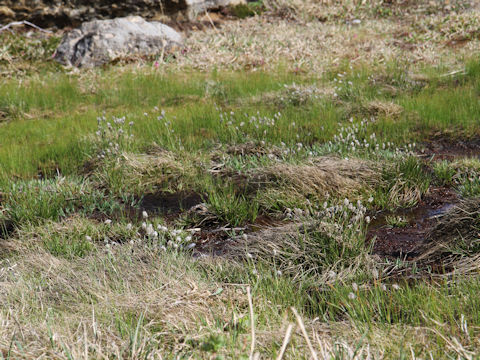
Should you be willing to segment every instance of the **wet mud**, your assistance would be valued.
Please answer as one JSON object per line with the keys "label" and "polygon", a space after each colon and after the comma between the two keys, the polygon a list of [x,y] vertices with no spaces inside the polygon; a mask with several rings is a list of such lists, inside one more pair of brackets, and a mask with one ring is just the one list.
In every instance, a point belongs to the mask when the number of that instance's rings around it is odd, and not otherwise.
{"label": "wet mud", "polygon": [[[372,251],[375,254],[391,258],[403,258],[409,261],[419,255],[418,250],[425,242],[428,234],[435,226],[438,222],[439,217],[453,208],[459,201],[457,195],[452,189],[446,188],[432,188],[427,196],[415,207],[408,209],[401,209],[394,211],[384,211],[373,214],[373,219],[369,226],[367,237],[369,245],[373,242]],[[393,223],[388,219],[402,219],[400,224]]]}
{"label": "wet mud", "polygon": [[230,228],[232,227],[219,227],[205,228],[194,234],[194,240],[196,244],[194,255],[196,257],[207,256],[223,256],[227,253],[226,249],[229,241],[234,241],[233,238],[241,233],[250,234],[256,233],[268,228],[279,228],[286,223],[285,222],[266,215],[260,215],[253,223],[245,225],[244,227]]}
{"label": "wet mud", "polygon": [[423,144],[424,148],[417,154],[422,158],[426,160],[453,160],[457,158],[468,157],[475,157],[480,158],[480,138],[465,140],[455,140],[444,138],[437,138],[439,139],[430,140]]}
{"label": "wet mud", "polygon": [[184,211],[189,209],[203,202],[203,198],[202,195],[194,192],[182,191],[176,193],[162,192],[151,194],[145,194],[139,201],[139,206],[142,211],[146,211],[153,214],[166,216],[171,215],[178,215]]}

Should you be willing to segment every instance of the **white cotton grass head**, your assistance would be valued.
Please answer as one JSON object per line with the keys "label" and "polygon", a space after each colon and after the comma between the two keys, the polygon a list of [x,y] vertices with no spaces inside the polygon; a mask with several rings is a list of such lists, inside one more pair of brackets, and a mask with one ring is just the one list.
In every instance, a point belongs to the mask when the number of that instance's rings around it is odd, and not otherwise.
{"label": "white cotton grass head", "polygon": [[155,231],[152,224],[148,224],[148,226],[146,228],[146,232],[147,236],[153,236],[155,232]]}
{"label": "white cotton grass head", "polygon": [[328,278],[329,276],[330,280],[335,280],[337,276],[336,272],[332,270],[331,269],[328,273]]}
{"label": "white cotton grass head", "polygon": [[348,295],[348,297],[350,300],[354,300],[356,297],[356,295],[352,292],[351,291]]}
{"label": "white cotton grass head", "polygon": [[146,211],[142,211],[142,217],[145,219],[149,218],[148,217],[148,213]]}

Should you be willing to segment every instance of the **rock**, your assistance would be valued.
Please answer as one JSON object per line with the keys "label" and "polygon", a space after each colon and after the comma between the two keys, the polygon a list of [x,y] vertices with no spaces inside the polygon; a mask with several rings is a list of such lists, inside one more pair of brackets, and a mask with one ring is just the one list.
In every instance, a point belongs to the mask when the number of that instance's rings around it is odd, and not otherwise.
{"label": "rock", "polygon": [[54,55],[54,59],[65,65],[80,67],[94,67],[122,58],[134,55],[139,56],[150,56],[163,53],[170,52],[182,46],[183,40],[182,36],[172,28],[159,22],[147,22],[138,15],[110,20],[96,20],[82,24],[80,28],[71,31],[65,34]]}
{"label": "rock", "polygon": [[185,0],[186,4],[186,8],[187,18],[191,19],[195,18],[198,14],[203,13],[210,10],[215,10],[223,8],[231,5],[233,6],[241,4],[245,4],[248,2],[245,0]]}

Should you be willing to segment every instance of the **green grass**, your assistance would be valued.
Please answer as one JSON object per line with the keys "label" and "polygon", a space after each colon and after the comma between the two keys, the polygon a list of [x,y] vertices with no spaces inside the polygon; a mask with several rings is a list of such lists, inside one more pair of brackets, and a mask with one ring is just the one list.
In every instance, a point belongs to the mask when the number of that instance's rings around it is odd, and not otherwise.
{"label": "green grass", "polygon": [[20,181],[11,183],[10,187],[1,189],[7,193],[2,200],[2,205],[6,212],[5,220],[9,222],[16,227],[39,224],[48,220],[58,221],[74,214],[94,215],[95,213],[102,216],[122,215],[126,210],[121,203],[122,198],[115,198],[93,187],[91,183],[82,179],[72,178],[54,178],[56,179]]}
{"label": "green grass", "polygon": [[[154,73],[138,74],[115,74],[112,69],[89,76],[94,90],[85,89],[81,79],[62,74],[47,77],[41,81],[30,79],[28,87],[18,85],[12,80],[5,82],[0,88],[0,109],[6,109],[7,116],[1,125],[2,143],[0,150],[1,170],[3,175],[32,176],[40,169],[48,171],[58,168],[65,174],[75,173],[91,151],[91,144],[84,139],[95,130],[96,117],[105,112],[107,116],[126,116],[129,121],[134,121],[135,147],[140,150],[154,142],[168,148],[182,146],[190,151],[211,148],[219,143],[241,142],[249,139],[278,144],[293,144],[298,142],[297,133],[305,145],[316,145],[329,140],[337,130],[338,123],[342,121],[344,105],[358,101],[358,96],[370,97],[367,84],[360,85],[356,97],[349,93],[343,95],[343,103],[337,106],[324,98],[301,106],[289,103],[281,110],[282,116],[273,126],[256,127],[245,120],[244,113],[254,117],[259,110],[261,115],[271,118],[279,111],[273,104],[251,107],[248,103],[248,98],[262,93],[281,89],[285,84],[309,81],[292,74],[275,74],[259,73],[249,74],[247,78],[235,73],[220,73],[183,75]],[[380,141],[402,144],[421,140],[424,136],[440,131],[452,136],[456,134],[478,135],[478,112],[479,74],[473,62],[459,84],[452,86],[434,82],[420,91],[406,92],[394,100],[405,109],[399,120],[381,116],[370,131],[375,131]],[[233,122],[240,129],[219,125],[220,115],[214,106],[220,106],[224,112],[236,111]],[[162,122],[158,122],[154,106],[165,109],[174,134],[168,133]],[[246,98],[247,102],[239,108],[230,103],[230,99]],[[362,73],[361,78],[351,77],[355,81],[365,82],[366,76]],[[297,126],[294,130],[291,125],[293,120]],[[238,126],[243,122],[248,123],[243,127]]]}
{"label": "green grass", "polygon": [[385,220],[387,224],[388,225],[392,227],[404,227],[408,225],[408,223],[405,217],[392,215],[386,217]]}
{"label": "green grass", "polygon": [[381,185],[376,188],[376,193],[374,197],[376,205],[383,209],[407,208],[415,206],[422,197],[428,190],[431,183],[431,176],[424,168],[423,163],[414,156],[410,156],[393,163],[391,167],[384,168]]}

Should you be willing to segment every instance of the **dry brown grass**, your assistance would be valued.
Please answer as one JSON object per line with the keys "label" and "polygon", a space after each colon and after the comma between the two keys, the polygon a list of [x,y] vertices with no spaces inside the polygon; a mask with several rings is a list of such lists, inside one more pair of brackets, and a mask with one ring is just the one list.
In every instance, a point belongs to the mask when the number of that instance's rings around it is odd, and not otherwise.
{"label": "dry brown grass", "polygon": [[[40,249],[23,253],[21,258],[11,258],[0,263],[0,302],[2,306],[0,313],[0,351],[3,356],[17,359],[63,359],[68,358],[102,359],[117,358],[144,359],[159,359],[174,355],[189,354],[195,358],[210,359],[215,353],[200,350],[202,343],[212,335],[224,336],[242,326],[242,319],[248,316],[248,303],[243,284],[219,284],[202,276],[192,259],[123,245],[93,256],[71,260],[56,258]],[[330,324],[304,319],[308,335],[320,359],[330,359],[336,346],[352,354],[361,336],[353,324],[347,322]],[[270,320],[265,324],[256,322],[256,341],[255,352],[269,353],[273,347],[281,343],[288,323],[295,320],[287,309],[284,314]],[[283,359],[295,359],[310,353],[303,335],[297,325]],[[218,354],[232,360],[247,352],[250,343],[249,330],[241,333],[234,349],[229,347],[221,348]],[[269,310],[265,299],[253,297],[253,310],[256,315]],[[379,353],[364,344],[361,348],[363,352]],[[271,358],[265,354],[262,358]]]}
{"label": "dry brown grass", "polygon": [[185,173],[185,165],[175,159],[175,155],[166,151],[162,151],[161,153],[148,155],[146,154],[122,154],[123,160],[122,166],[125,166],[125,179],[131,179],[138,182],[143,187],[149,188],[170,182]]}
{"label": "dry brown grass", "polygon": [[360,191],[367,189],[379,181],[379,173],[374,164],[364,160],[356,159],[343,159],[332,157],[319,157],[312,159],[309,163],[300,165],[290,164],[280,164],[256,170],[255,177],[259,180],[255,180],[268,185],[275,185],[279,186],[286,191],[303,195],[303,196],[312,195],[320,199],[328,197],[330,195],[352,197]]}
{"label": "dry brown grass", "polygon": [[[325,71],[336,67],[346,60],[351,64],[380,64],[400,60],[413,64],[439,64],[454,66],[462,62],[462,58],[478,53],[479,46],[478,29],[479,7],[463,12],[439,11],[431,12],[422,8],[418,13],[413,5],[411,13],[402,10],[402,16],[381,18],[364,17],[360,25],[349,25],[344,20],[320,22],[316,21],[291,20],[292,15],[285,19],[265,16],[246,19],[241,21],[227,22],[219,28],[193,33],[187,40],[187,53],[177,58],[177,65],[204,69],[208,69],[213,65],[222,68],[247,69],[274,69],[280,64],[286,64],[288,69],[295,71],[307,71],[319,76]],[[343,1],[321,2],[284,0],[286,1],[270,1],[271,6],[286,9],[293,15],[304,10],[295,10],[296,5],[320,7],[320,12],[349,12],[349,6],[355,6],[355,2]],[[310,10],[305,10],[310,15],[314,13]],[[456,43],[452,43],[452,39],[458,39]]]}
{"label": "dry brown grass", "polygon": [[415,185],[410,184],[409,182],[401,179],[397,179],[397,180],[391,187],[388,192],[388,203],[393,207],[409,207],[413,206],[419,202],[422,198],[423,193],[422,189]]}
{"label": "dry brown grass", "polygon": [[384,102],[375,100],[367,103],[366,109],[370,115],[375,116],[381,116],[395,119],[403,112],[403,108],[399,105],[392,102]]}
{"label": "dry brown grass", "polygon": [[[237,293],[233,298],[230,289],[225,289],[221,296],[211,296],[219,286],[213,282],[205,283],[186,262],[149,251],[121,247],[112,252],[71,261],[56,258],[45,252],[24,253],[21,258],[4,261],[0,274],[2,285],[0,300],[4,309],[1,313],[0,348],[4,355],[9,351],[16,358],[66,358],[69,352],[74,358],[109,358],[115,355],[119,358],[138,358],[145,355],[150,348],[157,356],[166,351],[181,351],[186,344],[179,340],[187,336],[200,339],[208,329],[202,329],[201,320],[212,326],[214,320],[213,315],[228,318],[226,298],[239,303],[243,300]],[[135,345],[132,336],[138,324],[139,328]]]}
{"label": "dry brown grass", "polygon": [[[186,183],[191,185],[196,173],[196,168],[194,164],[199,163],[193,158],[186,156],[176,155],[171,152],[160,150],[156,150],[148,154],[142,154],[124,153],[106,166],[102,163],[98,164],[93,174],[98,181],[108,187],[117,191],[125,190],[129,193],[140,195],[157,191],[180,191]],[[178,159],[178,156],[182,156],[182,159]]]}

